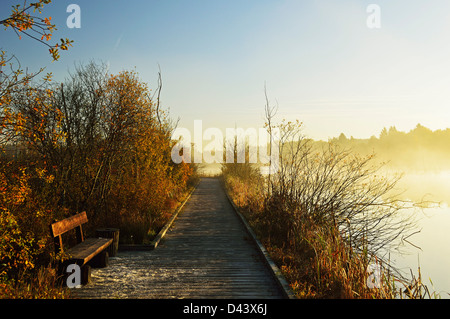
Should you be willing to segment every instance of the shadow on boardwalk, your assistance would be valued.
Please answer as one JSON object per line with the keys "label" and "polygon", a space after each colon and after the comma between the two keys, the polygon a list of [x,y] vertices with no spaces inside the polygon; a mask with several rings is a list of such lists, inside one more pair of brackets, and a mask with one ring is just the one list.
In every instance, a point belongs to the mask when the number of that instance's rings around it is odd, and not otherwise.
{"label": "shadow on boardwalk", "polygon": [[92,283],[73,291],[76,298],[147,298],[151,299],[190,298],[283,298],[282,292],[227,198],[219,180],[212,178],[203,178],[179,215],[174,224],[156,249],[151,251],[120,251],[117,256],[110,259],[110,264],[106,269],[92,269]]}

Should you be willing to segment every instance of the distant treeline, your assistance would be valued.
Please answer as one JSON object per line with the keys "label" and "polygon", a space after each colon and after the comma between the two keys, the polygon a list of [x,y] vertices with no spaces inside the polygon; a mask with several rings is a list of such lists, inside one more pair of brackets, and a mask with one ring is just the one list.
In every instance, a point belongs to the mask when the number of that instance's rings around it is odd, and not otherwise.
{"label": "distant treeline", "polygon": [[386,161],[390,167],[395,168],[423,171],[434,171],[450,169],[450,128],[434,131],[418,123],[416,127],[408,132],[404,132],[397,130],[395,126],[388,128],[383,128],[378,137],[374,136],[368,139],[357,139],[352,137],[348,138],[345,134],[341,133],[339,137],[329,140],[345,148],[349,148],[361,154],[375,154],[378,161]]}

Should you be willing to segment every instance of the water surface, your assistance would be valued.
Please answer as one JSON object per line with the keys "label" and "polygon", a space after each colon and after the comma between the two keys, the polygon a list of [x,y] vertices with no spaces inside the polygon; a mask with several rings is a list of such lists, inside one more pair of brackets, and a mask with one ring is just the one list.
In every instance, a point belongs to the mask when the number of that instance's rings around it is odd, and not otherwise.
{"label": "water surface", "polygon": [[409,245],[407,249],[407,254],[396,255],[392,255],[396,265],[407,274],[410,274],[410,268],[416,277],[418,276],[418,267],[420,267],[422,281],[432,290],[440,293],[441,298],[450,298],[450,274],[449,276],[450,265],[450,171],[444,171],[440,172],[429,172],[407,173],[398,185],[405,190],[404,196],[413,200],[421,200],[432,201],[437,203],[430,208],[422,209],[417,209],[413,212],[417,218],[417,227],[418,233],[409,238],[412,243],[421,249]]}

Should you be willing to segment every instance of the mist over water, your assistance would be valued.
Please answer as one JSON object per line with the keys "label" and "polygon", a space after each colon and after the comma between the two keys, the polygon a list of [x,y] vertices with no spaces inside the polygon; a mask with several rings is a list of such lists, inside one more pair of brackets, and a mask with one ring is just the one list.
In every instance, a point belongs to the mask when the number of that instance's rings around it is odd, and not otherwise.
{"label": "mist over water", "polygon": [[439,293],[441,297],[446,299],[450,298],[450,274],[449,276],[450,265],[450,170],[436,171],[432,170],[427,172],[407,171],[397,185],[397,190],[402,190],[402,198],[418,202],[423,202],[428,203],[425,208],[418,207],[413,211],[417,221],[417,229],[418,233],[409,238],[410,242],[419,248],[406,244],[401,254],[391,253],[393,263],[397,267],[408,277],[410,277],[410,270],[417,278],[419,266],[423,282],[430,290]]}
{"label": "mist over water", "polygon": [[400,132],[394,127],[382,130],[378,137],[373,136],[368,139],[359,139],[349,138],[343,134],[330,141],[363,156],[374,155],[374,164],[384,163],[380,174],[389,178],[398,175],[402,175],[394,190],[395,194],[399,194],[399,198],[421,204],[403,213],[416,222],[416,233],[407,240],[414,245],[403,242],[401,249],[392,251],[390,255],[390,259],[394,266],[401,271],[406,278],[410,278],[412,272],[417,279],[420,266],[421,280],[431,291],[439,293],[441,298],[450,298],[450,205],[450,129],[433,131],[419,124],[409,132]]}
{"label": "mist over water", "polygon": [[442,171],[420,172],[411,171],[407,171],[403,177],[399,182],[397,186],[404,190],[403,196],[408,199],[415,201],[432,201],[440,203],[444,206],[450,203],[450,170],[446,170]]}
{"label": "mist over water", "polygon": [[[383,131],[379,138],[374,137],[363,140],[348,138],[343,135],[331,141],[351,150],[355,153],[365,156],[375,153],[374,164],[387,163],[379,173],[391,178],[397,174],[403,175],[393,191],[402,199],[422,204],[417,205],[407,212],[416,222],[417,233],[407,239],[412,245],[405,242],[400,251],[395,250],[391,252],[390,259],[394,266],[402,272],[405,277],[410,278],[412,272],[417,279],[419,266],[423,283],[428,287],[430,291],[439,293],[441,298],[450,299],[450,283],[450,160],[450,129],[434,132],[419,125],[409,133],[400,132],[393,128]],[[220,164],[203,164],[200,169],[203,173],[213,175],[220,174]],[[321,141],[315,141],[319,148],[328,143]]]}

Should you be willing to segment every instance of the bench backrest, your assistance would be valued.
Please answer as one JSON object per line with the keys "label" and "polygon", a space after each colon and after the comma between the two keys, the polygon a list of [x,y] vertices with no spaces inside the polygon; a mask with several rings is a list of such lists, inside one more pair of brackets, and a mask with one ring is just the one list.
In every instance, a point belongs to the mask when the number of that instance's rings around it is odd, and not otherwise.
{"label": "bench backrest", "polygon": [[61,235],[75,228],[76,228],[76,238],[78,243],[84,241],[84,238],[82,228],[82,224],[89,222],[87,218],[86,212],[80,213],[60,221],[53,223],[50,227],[51,233],[54,238],[55,248],[55,252],[57,253],[62,250],[62,240]]}

